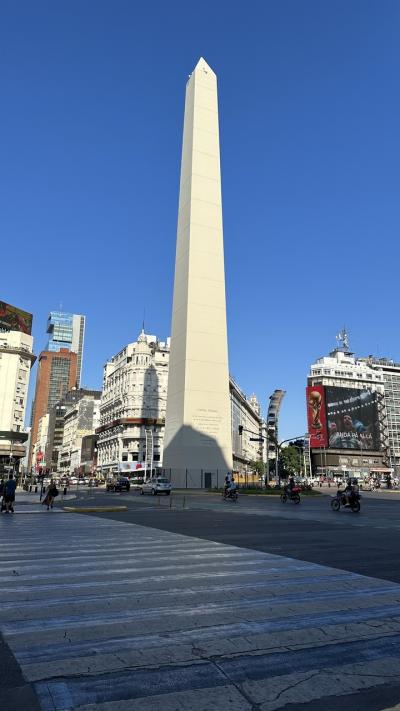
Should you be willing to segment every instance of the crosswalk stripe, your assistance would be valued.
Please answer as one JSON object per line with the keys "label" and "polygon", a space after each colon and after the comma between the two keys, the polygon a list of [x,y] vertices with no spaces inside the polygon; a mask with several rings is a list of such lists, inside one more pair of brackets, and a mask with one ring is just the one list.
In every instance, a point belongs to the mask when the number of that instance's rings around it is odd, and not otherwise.
{"label": "crosswalk stripe", "polygon": [[[3,604],[0,613],[0,628],[28,679],[34,681],[43,711],[66,711],[96,704],[105,707],[119,701],[121,711],[130,702],[156,698],[161,710],[163,697],[170,700],[192,692],[225,688],[242,697],[244,710],[250,697],[266,711],[280,707],[269,691],[290,679],[294,668],[301,677],[306,701],[314,698],[311,681],[314,671],[332,669],[338,674],[356,660],[359,667],[354,677],[360,688],[378,683],[373,670],[389,658],[392,671],[400,670],[400,585],[304,562],[125,523],[66,513],[57,517],[13,519],[11,544],[5,547],[5,559],[0,571]],[[288,703],[288,692],[277,693],[283,704]],[[0,535],[11,528],[0,520]]]}

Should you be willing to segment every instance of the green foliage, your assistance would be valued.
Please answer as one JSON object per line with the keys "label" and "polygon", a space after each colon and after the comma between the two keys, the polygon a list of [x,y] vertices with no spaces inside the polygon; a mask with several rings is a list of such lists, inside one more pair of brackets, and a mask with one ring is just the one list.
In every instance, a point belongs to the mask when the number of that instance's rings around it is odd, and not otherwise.
{"label": "green foliage", "polygon": [[258,476],[263,477],[265,473],[265,467],[264,463],[260,460],[253,460],[251,461],[250,461],[249,465],[252,471],[258,474]]}
{"label": "green foliage", "polygon": [[282,474],[290,475],[299,474],[301,471],[301,459],[298,448],[289,446],[281,449],[280,458],[280,466]]}

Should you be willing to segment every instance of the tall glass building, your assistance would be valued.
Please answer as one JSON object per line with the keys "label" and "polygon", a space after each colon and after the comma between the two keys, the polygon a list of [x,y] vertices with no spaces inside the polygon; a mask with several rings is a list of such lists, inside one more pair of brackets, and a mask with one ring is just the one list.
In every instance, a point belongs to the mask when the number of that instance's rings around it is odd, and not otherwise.
{"label": "tall glass building", "polygon": [[52,311],[49,315],[47,325],[47,331],[49,338],[46,348],[49,351],[58,352],[61,348],[65,348],[77,354],[77,387],[80,388],[82,365],[85,323],[85,316],[58,311]]}

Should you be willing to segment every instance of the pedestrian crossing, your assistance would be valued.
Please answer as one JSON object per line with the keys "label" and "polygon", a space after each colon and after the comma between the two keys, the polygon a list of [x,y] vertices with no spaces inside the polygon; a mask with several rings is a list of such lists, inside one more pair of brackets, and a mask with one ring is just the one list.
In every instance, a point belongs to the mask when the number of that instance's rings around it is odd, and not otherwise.
{"label": "pedestrian crossing", "polygon": [[43,711],[158,711],[226,709],[271,711],[295,704],[347,694],[385,684],[396,684],[400,674],[400,585],[310,563],[98,517],[64,513],[60,515],[5,518],[0,520],[2,546],[0,629],[22,669],[25,678],[34,685]]}

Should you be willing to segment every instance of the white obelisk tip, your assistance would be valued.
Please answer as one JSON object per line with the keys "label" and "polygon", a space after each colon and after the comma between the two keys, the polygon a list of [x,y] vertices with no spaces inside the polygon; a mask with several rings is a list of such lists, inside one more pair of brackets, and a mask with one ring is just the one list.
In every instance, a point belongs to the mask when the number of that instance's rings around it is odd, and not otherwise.
{"label": "white obelisk tip", "polygon": [[215,75],[215,73],[202,56],[200,58],[194,70],[194,72],[201,71],[203,71],[207,73],[212,73],[210,74]]}

